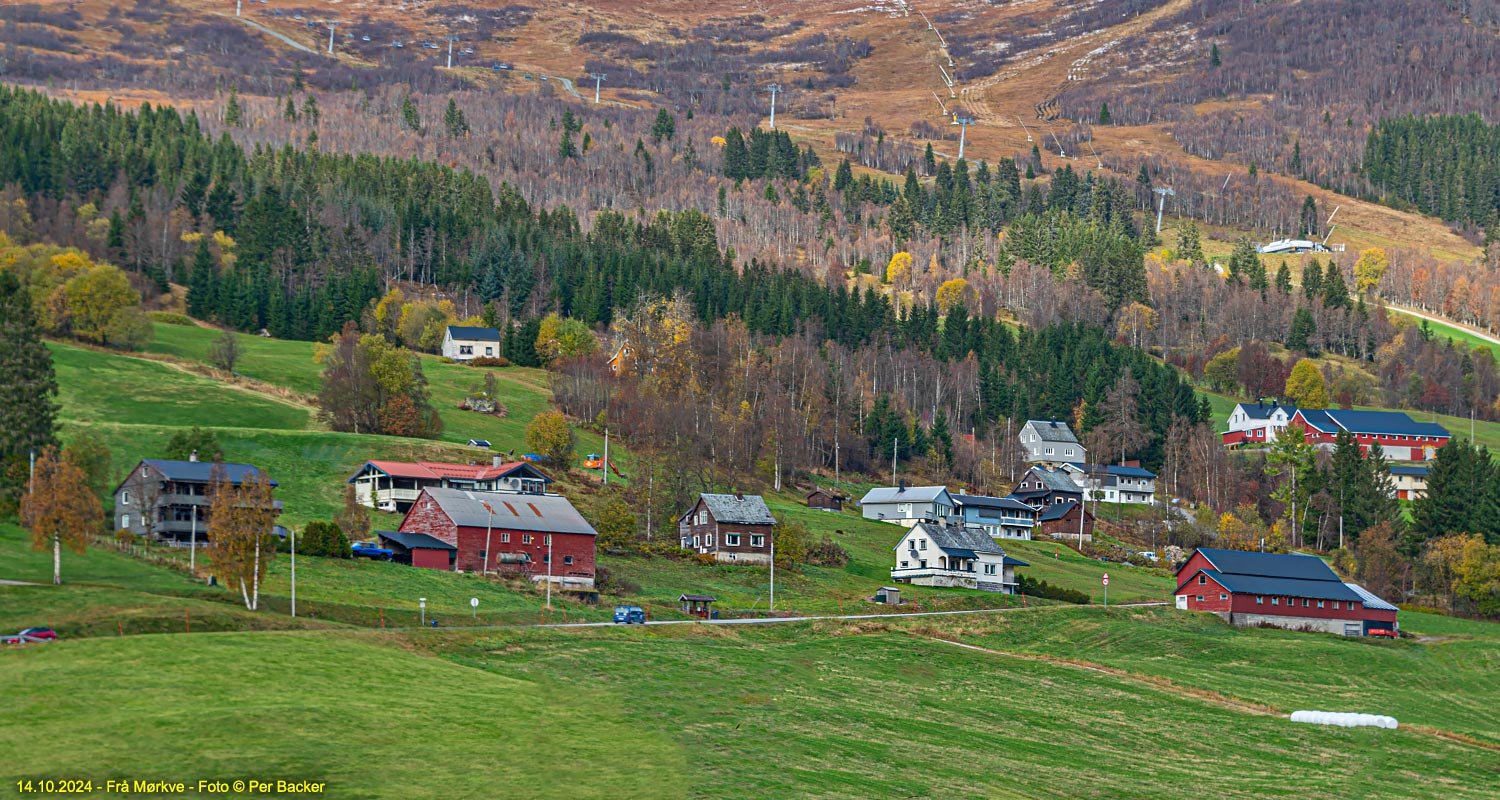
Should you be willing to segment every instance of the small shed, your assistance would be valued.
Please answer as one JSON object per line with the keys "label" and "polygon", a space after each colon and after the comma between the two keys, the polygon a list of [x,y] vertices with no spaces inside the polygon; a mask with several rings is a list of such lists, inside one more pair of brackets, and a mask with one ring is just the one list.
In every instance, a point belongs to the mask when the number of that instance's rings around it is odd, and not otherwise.
{"label": "small shed", "polygon": [[456,557],[456,547],[427,534],[411,532],[377,531],[375,533],[381,545],[393,550],[392,560],[415,567],[442,570],[453,570]]}
{"label": "small shed", "polygon": [[492,446],[490,441],[482,439],[469,439],[467,442],[467,446],[485,449],[490,449]]}
{"label": "small shed", "polygon": [[714,596],[695,594],[682,594],[679,598],[681,609],[684,613],[704,619],[717,618],[717,612],[710,607],[717,600]]}
{"label": "small shed", "polygon": [[891,605],[897,605],[901,604],[900,593],[899,587],[890,587],[888,586],[879,588],[875,596],[875,602]]}
{"label": "small shed", "polygon": [[843,499],[839,493],[821,487],[817,487],[806,495],[806,503],[807,507],[821,510],[837,512],[841,511]]}

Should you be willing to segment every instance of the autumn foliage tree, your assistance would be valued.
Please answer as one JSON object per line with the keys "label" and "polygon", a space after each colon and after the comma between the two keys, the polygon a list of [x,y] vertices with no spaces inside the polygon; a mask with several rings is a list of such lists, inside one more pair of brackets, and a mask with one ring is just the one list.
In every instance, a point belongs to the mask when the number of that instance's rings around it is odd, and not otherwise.
{"label": "autumn foliage tree", "polygon": [[1285,397],[1291,402],[1305,408],[1326,408],[1329,402],[1325,379],[1314,363],[1307,359],[1301,359],[1292,369],[1285,386]]}
{"label": "autumn foliage tree", "polygon": [[547,462],[559,467],[566,468],[571,460],[575,444],[574,434],[565,417],[560,411],[543,411],[535,416],[525,429],[525,439],[528,450],[541,455]]}
{"label": "autumn foliage tree", "polygon": [[418,358],[408,350],[391,344],[385,337],[374,334],[361,334],[356,324],[350,321],[339,335],[332,337],[331,345],[319,349],[318,357],[323,365],[323,386],[317,398],[321,416],[333,430],[431,438],[442,432],[442,420],[430,404],[427,383]]}
{"label": "autumn foliage tree", "polygon": [[234,485],[220,477],[210,488],[212,495],[208,533],[208,552],[220,581],[228,587],[239,586],[247,610],[257,610],[259,585],[276,550],[270,537],[277,513],[274,507],[270,479],[264,472],[256,471],[245,476],[239,485]]}
{"label": "autumn foliage tree", "polygon": [[86,548],[89,534],[98,528],[102,519],[102,510],[98,499],[88,486],[87,476],[81,468],[59,454],[55,447],[48,446],[38,459],[31,489],[22,499],[20,510],[22,523],[31,531],[33,550],[41,551],[51,544],[54,566],[53,584],[61,584],[60,567],[61,547],[66,544],[72,552],[81,554]]}

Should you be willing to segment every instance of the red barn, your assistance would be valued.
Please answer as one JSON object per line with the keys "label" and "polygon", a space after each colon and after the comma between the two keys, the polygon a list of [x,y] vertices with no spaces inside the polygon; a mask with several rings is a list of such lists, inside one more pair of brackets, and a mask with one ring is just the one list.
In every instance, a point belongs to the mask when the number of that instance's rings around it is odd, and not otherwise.
{"label": "red barn", "polygon": [[1217,613],[1232,624],[1243,626],[1271,625],[1297,630],[1308,630],[1347,635],[1363,635],[1375,628],[1397,630],[1395,607],[1360,588],[1344,584],[1323,560],[1314,556],[1265,553],[1199,548],[1177,572],[1176,608]]}
{"label": "red barn", "polygon": [[400,533],[422,533],[455,547],[454,569],[466,572],[493,571],[524,575],[535,581],[550,580],[565,588],[593,589],[595,576],[595,541],[597,533],[565,498],[551,495],[431,488],[423,490],[401,523]]}
{"label": "red barn", "polygon": [[1386,459],[1397,461],[1423,461],[1435,458],[1435,452],[1449,441],[1450,433],[1439,424],[1417,422],[1404,413],[1395,411],[1364,411],[1333,409],[1299,409],[1288,425],[1304,428],[1308,443],[1332,446],[1340,430],[1347,430],[1353,434],[1360,447],[1361,455],[1368,455],[1370,447],[1380,446]]}
{"label": "red barn", "polygon": [[415,567],[444,570],[451,570],[456,553],[456,546],[421,533],[386,531],[375,531],[379,544],[392,550],[394,561]]}

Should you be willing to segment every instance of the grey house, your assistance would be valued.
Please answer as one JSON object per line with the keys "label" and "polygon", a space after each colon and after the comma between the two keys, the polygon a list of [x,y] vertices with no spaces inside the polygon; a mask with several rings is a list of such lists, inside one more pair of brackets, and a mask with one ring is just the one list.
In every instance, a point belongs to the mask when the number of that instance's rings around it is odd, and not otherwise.
{"label": "grey house", "polygon": [[896,487],[878,487],[872,489],[859,501],[864,519],[872,519],[910,526],[923,521],[943,521],[954,512],[955,505],[945,486],[908,487],[903,483]]}
{"label": "grey house", "polygon": [[1032,463],[1041,463],[1055,466],[1066,463],[1087,463],[1087,452],[1066,423],[1055,420],[1028,420],[1020,431],[1020,440],[1025,452],[1025,461]]}
{"label": "grey house", "polygon": [[[191,461],[146,459],[138,463],[114,491],[116,529],[129,531],[135,535],[173,542],[187,542],[195,537],[200,542],[205,540],[210,507],[209,486],[216,477],[215,467],[222,469],[223,479],[236,486],[260,473],[256,467],[250,464],[199,462],[195,455]],[[281,501],[274,501],[275,511],[281,511]],[[276,481],[270,480],[271,487],[277,486]]]}

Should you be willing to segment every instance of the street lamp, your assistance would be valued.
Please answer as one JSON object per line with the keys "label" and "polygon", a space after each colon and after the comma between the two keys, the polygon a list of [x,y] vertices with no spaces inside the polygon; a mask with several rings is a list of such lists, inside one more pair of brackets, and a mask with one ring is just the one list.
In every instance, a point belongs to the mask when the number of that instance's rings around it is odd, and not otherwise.
{"label": "street lamp", "polygon": [[426,598],[424,597],[419,598],[419,606],[421,614],[421,623],[422,627],[425,627],[425,614]]}

